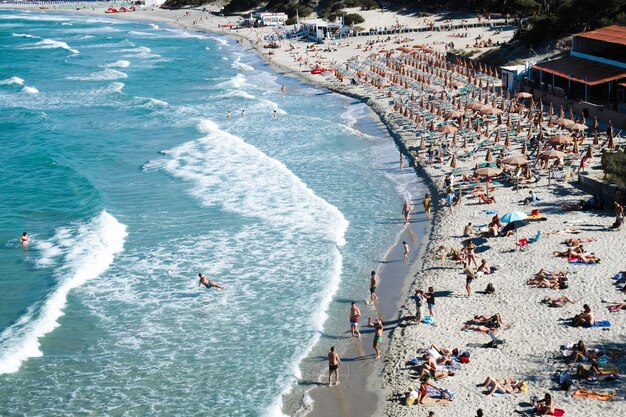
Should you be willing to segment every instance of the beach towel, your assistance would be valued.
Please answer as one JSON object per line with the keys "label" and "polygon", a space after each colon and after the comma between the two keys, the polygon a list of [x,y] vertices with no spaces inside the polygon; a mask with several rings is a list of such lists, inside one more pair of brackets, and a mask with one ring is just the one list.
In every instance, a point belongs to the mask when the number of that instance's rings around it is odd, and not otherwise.
{"label": "beach towel", "polygon": [[604,321],[597,321],[591,326],[594,328],[607,328],[611,327],[611,325],[610,321],[606,320],[602,320]]}
{"label": "beach towel", "polygon": [[435,325],[434,324],[434,319],[430,316],[425,316],[422,320],[421,322],[425,324]]}
{"label": "beach towel", "polygon": [[579,265],[583,265],[594,266],[599,264],[599,262],[587,263],[586,263],[581,260],[577,258],[568,258],[568,262],[571,264]]}
{"label": "beach towel", "polygon": [[494,397],[507,397],[511,394],[507,393],[494,392],[492,395]]}
{"label": "beach towel", "polygon": [[600,393],[589,390],[583,389],[577,389],[572,395],[572,397],[579,398],[589,399],[593,399],[601,401],[608,401],[612,400],[615,396],[614,392]]}
{"label": "beach towel", "polygon": [[425,397],[422,404],[419,405],[428,406],[433,406],[435,405],[446,406],[452,403],[450,402],[452,401],[448,400],[439,398]]}
{"label": "beach towel", "polygon": [[421,359],[417,358],[414,358],[406,362],[410,365],[419,365],[421,363]]}
{"label": "beach towel", "polygon": [[550,415],[557,417],[562,417],[565,413],[566,412],[562,409],[560,409],[556,408],[554,412],[551,414]]}
{"label": "beach towel", "polygon": [[484,210],[484,212],[485,214],[494,215],[498,213],[496,210]]}

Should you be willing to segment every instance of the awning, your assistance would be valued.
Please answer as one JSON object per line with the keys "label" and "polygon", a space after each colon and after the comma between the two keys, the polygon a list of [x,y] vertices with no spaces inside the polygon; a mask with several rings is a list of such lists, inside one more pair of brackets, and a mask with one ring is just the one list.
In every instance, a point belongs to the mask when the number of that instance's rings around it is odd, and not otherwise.
{"label": "awning", "polygon": [[605,83],[622,78],[626,78],[626,68],[619,67],[589,60],[572,56],[568,56],[560,59],[539,63],[533,66],[533,69],[541,70],[570,80],[583,83],[591,86]]}
{"label": "awning", "polygon": [[606,27],[591,31],[579,33],[573,36],[578,37],[592,39],[600,41],[624,45],[626,45],[626,26],[615,25],[611,25]]}

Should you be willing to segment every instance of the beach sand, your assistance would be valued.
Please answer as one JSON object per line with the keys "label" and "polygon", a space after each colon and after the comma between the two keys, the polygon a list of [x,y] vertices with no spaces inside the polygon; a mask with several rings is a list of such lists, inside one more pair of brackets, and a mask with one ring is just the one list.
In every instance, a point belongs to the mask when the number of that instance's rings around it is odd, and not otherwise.
{"label": "beach sand", "polygon": [[[390,341],[383,353],[383,361],[365,360],[348,360],[371,354],[371,335],[364,335],[363,351],[356,342],[352,350],[340,353],[344,357],[342,384],[337,387],[316,387],[309,393],[314,402],[311,415],[328,416],[375,415],[402,416],[425,416],[431,409],[438,415],[457,417],[474,415],[476,409],[482,408],[487,416],[514,415],[529,411],[531,397],[552,393],[558,408],[565,409],[568,416],[621,416],[626,414],[624,382],[590,385],[580,382],[574,387],[616,392],[615,400],[608,402],[572,398],[570,394],[559,390],[553,379],[555,373],[569,368],[559,356],[559,346],[583,339],[589,347],[597,347],[606,352],[610,362],[625,371],[626,341],[626,311],[610,313],[604,301],[621,301],[624,295],[615,290],[611,276],[625,268],[623,233],[608,230],[614,219],[611,211],[567,212],[560,209],[560,203],[590,197],[576,187],[576,181],[547,181],[546,175],[530,186],[542,199],[530,207],[519,204],[531,188],[498,187],[493,193],[498,204],[483,205],[472,194],[464,195],[462,204],[451,213],[442,204],[444,174],[450,171],[449,163],[429,165],[421,161],[418,171],[434,196],[434,219],[422,223],[421,202],[415,201],[413,233],[429,236],[421,258],[413,261],[409,269],[401,263],[384,264],[381,269],[381,316],[387,321],[385,342]],[[291,51],[287,40],[271,57],[271,64],[278,72],[299,78],[367,102],[389,128],[401,148],[415,142],[415,133],[393,109],[393,104],[384,92],[363,84],[352,86],[329,75],[312,75],[309,71],[314,64],[340,66],[354,55],[364,54],[356,46],[377,37],[344,39],[334,52],[303,53],[309,42],[294,42]],[[469,222],[476,224],[488,224],[492,216],[484,210],[493,210],[501,214],[515,210],[529,213],[531,209],[540,209],[548,220],[531,223],[519,230],[519,237],[530,237],[541,231],[542,237],[524,251],[517,250],[514,237],[482,239],[476,253],[498,267],[496,274],[479,277],[473,284],[476,293],[469,299],[465,293],[465,277],[459,262],[436,260],[435,251],[438,246],[461,247],[463,226]],[[471,361],[454,376],[435,383],[456,393],[456,400],[446,407],[405,406],[400,398],[409,387],[417,385],[405,363],[431,344],[462,348],[471,351]],[[137,12],[112,17],[166,22],[193,30],[207,30],[242,38],[269,61],[270,55],[262,47],[261,29],[224,30],[218,26],[235,19],[214,17],[199,11],[170,11],[141,9]],[[511,328],[497,330],[497,337],[507,342],[495,349],[486,348],[489,337],[482,333],[461,331],[462,323],[478,314],[492,315],[499,312]],[[434,326],[410,324],[407,320],[414,316],[413,301],[406,298],[417,288],[425,289],[433,285],[438,295]],[[597,239],[584,245],[603,260],[594,266],[568,264],[567,259],[552,257],[552,251],[565,250],[564,239],[577,236]],[[512,377],[528,381],[527,392],[503,398],[487,398],[477,386],[488,376],[499,378]],[[448,32],[422,32],[398,36],[410,39],[396,44],[394,39],[376,44],[376,50],[408,43],[430,44],[433,49],[442,51],[446,42],[455,41]],[[569,272],[569,289],[557,290],[530,288],[525,282],[541,269]],[[585,302],[593,307],[599,320],[610,320],[613,326],[607,330],[569,327],[564,320],[580,311]],[[568,296],[578,302],[561,308],[551,308],[540,303],[545,296]],[[459,168],[467,172],[477,163],[485,160],[485,151],[479,151],[471,158],[459,161]],[[579,235],[547,235],[549,231],[560,230],[573,226],[584,232]],[[399,16],[400,24],[423,25],[422,19]],[[480,294],[489,282],[497,289],[494,295]],[[485,37],[494,35],[488,27],[471,30]],[[505,42],[512,34],[512,29],[499,34]],[[296,53],[307,58],[307,64],[296,62]],[[388,22],[394,23],[394,13],[386,12]],[[597,168],[599,157],[597,151],[591,165]],[[397,245],[390,254],[391,259],[398,258]],[[520,144],[514,143],[514,153],[518,153]],[[404,305],[397,311],[398,299]],[[102,14],[102,9],[87,12]],[[372,26],[383,25],[379,19]]]}

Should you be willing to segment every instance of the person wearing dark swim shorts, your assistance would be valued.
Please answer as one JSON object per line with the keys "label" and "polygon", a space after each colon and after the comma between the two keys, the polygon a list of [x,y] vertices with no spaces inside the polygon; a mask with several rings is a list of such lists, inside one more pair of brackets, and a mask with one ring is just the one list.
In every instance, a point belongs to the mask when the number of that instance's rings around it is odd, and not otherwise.
{"label": "person wearing dark swim shorts", "polygon": [[370,303],[372,303],[379,299],[375,293],[378,282],[378,276],[377,276],[375,271],[371,271],[370,288]]}
{"label": "person wearing dark swim shorts", "polygon": [[335,350],[335,346],[331,346],[330,351],[328,354],[329,370],[328,383],[329,387],[331,384],[331,378],[334,373],[335,376],[335,385],[339,384],[339,370],[338,368],[341,360],[338,354]]}
{"label": "person wearing dark swim shorts", "polygon": [[199,278],[199,284],[198,286],[204,285],[207,289],[215,288],[220,290],[224,290],[225,288],[214,281],[205,276],[200,273],[198,274]]}

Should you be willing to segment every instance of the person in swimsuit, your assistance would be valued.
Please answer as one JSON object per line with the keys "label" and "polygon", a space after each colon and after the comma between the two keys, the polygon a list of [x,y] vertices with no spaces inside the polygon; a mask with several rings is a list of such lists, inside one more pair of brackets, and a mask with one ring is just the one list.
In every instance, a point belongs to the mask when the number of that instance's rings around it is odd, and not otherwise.
{"label": "person in swimsuit", "polygon": [[408,202],[410,201],[405,200],[402,209],[402,213],[404,221],[405,224],[409,222],[409,217],[411,209],[411,204]]}
{"label": "person in swimsuit", "polygon": [[478,267],[478,265],[476,259],[475,252],[476,246],[471,239],[470,239],[466,246],[468,263],[473,262],[476,267]]}
{"label": "person in swimsuit", "polygon": [[466,276],[466,289],[468,297],[471,297],[472,293],[472,289],[471,285],[473,281],[476,277],[476,274],[474,270],[469,263],[470,262],[466,262],[464,271]]}
{"label": "person in swimsuit", "polygon": [[370,303],[372,303],[379,299],[375,293],[378,282],[378,278],[375,271],[371,271],[370,288]]}
{"label": "person in swimsuit", "polygon": [[373,348],[376,354],[375,359],[379,359],[381,355],[380,346],[382,342],[383,324],[382,320],[378,317],[373,324],[371,321],[371,318],[368,318],[368,325],[375,327],[375,332],[373,342]]}
{"label": "person in swimsuit", "polygon": [[198,286],[204,285],[207,289],[215,288],[221,290],[222,290],[226,289],[214,281],[205,276],[200,273],[198,274],[199,278],[199,284]]}
{"label": "person in swimsuit", "polygon": [[431,198],[429,194],[425,194],[425,196],[423,202],[423,206],[425,210],[426,216],[428,218],[430,218],[431,214],[431,204],[432,206]]}
{"label": "person in swimsuit", "polygon": [[19,240],[20,240],[20,244],[25,247],[28,246],[29,242],[29,237],[27,233],[28,232],[23,232],[23,233]]}
{"label": "person in swimsuit", "polygon": [[361,314],[360,310],[353,301],[351,307],[350,314],[350,318],[351,332],[352,336],[360,337],[361,335],[358,329],[358,322]]}
{"label": "person in swimsuit", "polygon": [[229,110],[227,113],[227,120],[230,120],[231,118],[231,113]]}
{"label": "person in swimsuit", "polygon": [[404,261],[407,263],[409,262],[409,258],[408,255],[410,251],[410,249],[406,241],[404,241],[402,242],[404,250],[403,257]]}
{"label": "person in swimsuit", "polygon": [[286,93],[286,86],[284,85],[282,85],[281,90],[281,94],[284,96]]}
{"label": "person in swimsuit", "polygon": [[335,346],[331,346],[330,351],[328,354],[329,372],[328,381],[328,385],[331,386],[331,378],[334,373],[335,376],[335,385],[339,384],[339,370],[338,368],[341,360],[338,354],[335,350]]}
{"label": "person in swimsuit", "polygon": [[400,152],[400,168],[402,171],[404,164],[404,156],[402,152]]}

